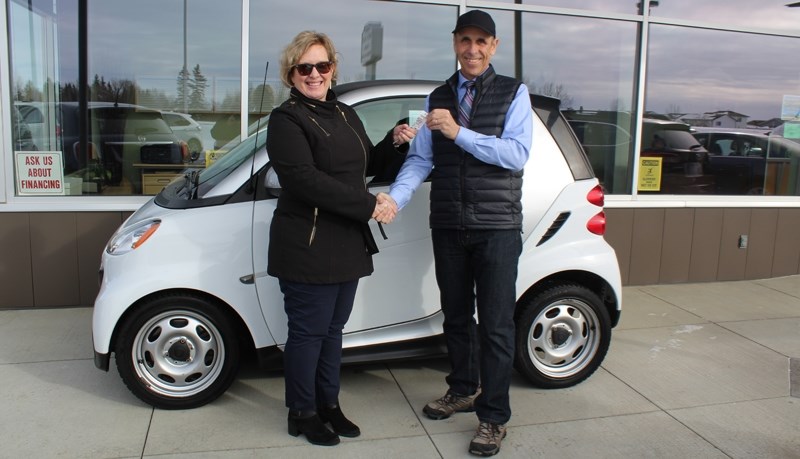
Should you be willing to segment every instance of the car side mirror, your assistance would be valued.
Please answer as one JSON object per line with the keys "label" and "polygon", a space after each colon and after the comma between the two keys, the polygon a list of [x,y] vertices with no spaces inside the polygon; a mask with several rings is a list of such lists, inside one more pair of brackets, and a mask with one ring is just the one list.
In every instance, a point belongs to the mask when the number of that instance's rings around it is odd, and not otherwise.
{"label": "car side mirror", "polygon": [[280,196],[282,188],[279,181],[278,176],[274,168],[269,167],[265,175],[264,186],[267,191],[268,195],[276,198]]}

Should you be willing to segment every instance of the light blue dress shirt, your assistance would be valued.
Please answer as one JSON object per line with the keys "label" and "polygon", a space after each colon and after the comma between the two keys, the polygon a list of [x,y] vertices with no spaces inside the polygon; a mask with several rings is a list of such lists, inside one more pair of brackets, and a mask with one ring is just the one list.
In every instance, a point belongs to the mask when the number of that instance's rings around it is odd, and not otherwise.
{"label": "light blue dress shirt", "polygon": [[[525,84],[521,84],[510,106],[505,122],[502,137],[481,134],[464,127],[460,128],[455,140],[456,145],[483,162],[516,171],[523,169],[528,159],[532,140],[532,112],[529,93]],[[431,132],[427,126],[423,125],[411,143],[406,159],[390,189],[389,193],[401,209],[409,202],[413,194],[430,173],[433,167],[433,158]],[[461,100],[465,92],[464,83],[467,79],[459,72],[458,100]],[[425,110],[429,112],[429,96],[425,103]]]}

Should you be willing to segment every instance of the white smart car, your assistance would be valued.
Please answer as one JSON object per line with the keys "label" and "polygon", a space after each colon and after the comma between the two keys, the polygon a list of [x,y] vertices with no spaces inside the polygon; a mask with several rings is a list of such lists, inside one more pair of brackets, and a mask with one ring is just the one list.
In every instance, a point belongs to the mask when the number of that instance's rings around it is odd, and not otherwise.
{"label": "white smart car", "polygon": [[[102,256],[101,286],[93,312],[93,338],[96,367],[107,372],[113,352],[122,380],[137,397],[154,406],[169,409],[196,408],[219,397],[234,380],[242,352],[253,347],[264,366],[279,366],[288,330],[277,279],[267,275],[268,232],[280,187],[266,153],[266,119],[259,130],[200,173],[188,172],[129,217],[111,238]],[[565,388],[584,380],[599,367],[608,350],[612,328],[620,321],[621,283],[616,254],[604,239],[603,193],[586,157],[554,99],[533,95],[534,140],[523,184],[523,250],[519,261],[515,368],[536,387]],[[384,225],[385,240],[374,220],[370,223],[381,252],[374,257],[375,273],[360,282],[354,308],[344,331],[344,362],[412,358],[444,352],[441,314],[428,224],[430,184],[425,182],[391,225]],[[375,144],[400,120],[414,119],[437,82],[405,81],[371,81],[336,86],[340,100],[356,108]],[[391,173],[370,183],[370,192],[387,191]]]}

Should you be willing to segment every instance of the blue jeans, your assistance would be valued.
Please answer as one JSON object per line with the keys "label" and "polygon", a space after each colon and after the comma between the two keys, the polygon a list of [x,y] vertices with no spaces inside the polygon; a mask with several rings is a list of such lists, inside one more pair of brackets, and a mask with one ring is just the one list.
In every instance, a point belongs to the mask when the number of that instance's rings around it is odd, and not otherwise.
{"label": "blue jeans", "polygon": [[337,284],[307,284],[280,280],[279,284],[284,296],[284,308],[288,318],[288,337],[284,352],[284,369],[286,406],[291,410],[316,411],[318,406],[338,402],[342,345],[342,331],[351,313],[358,284],[358,280]]}
{"label": "blue jeans", "polygon": [[[460,395],[472,395],[480,385],[481,393],[474,403],[479,421],[504,425],[510,418],[509,388],[513,364],[515,327],[513,319],[516,299],[515,286],[518,262],[522,247],[520,230],[434,230],[432,236],[436,277],[440,291],[444,322],[443,326],[452,371],[446,378],[450,391]],[[477,304],[478,323],[473,319]]]}

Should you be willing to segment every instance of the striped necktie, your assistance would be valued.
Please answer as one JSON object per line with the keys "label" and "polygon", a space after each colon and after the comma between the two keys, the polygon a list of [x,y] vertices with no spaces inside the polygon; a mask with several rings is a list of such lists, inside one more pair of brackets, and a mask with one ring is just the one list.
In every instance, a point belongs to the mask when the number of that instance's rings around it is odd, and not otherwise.
{"label": "striped necktie", "polygon": [[459,124],[464,127],[470,127],[470,118],[474,96],[473,94],[475,83],[474,81],[467,81],[464,83],[465,93],[459,105],[458,118]]}

